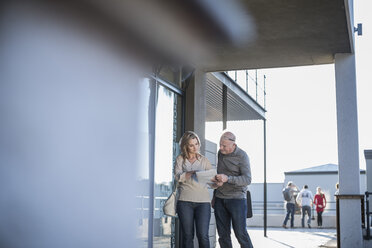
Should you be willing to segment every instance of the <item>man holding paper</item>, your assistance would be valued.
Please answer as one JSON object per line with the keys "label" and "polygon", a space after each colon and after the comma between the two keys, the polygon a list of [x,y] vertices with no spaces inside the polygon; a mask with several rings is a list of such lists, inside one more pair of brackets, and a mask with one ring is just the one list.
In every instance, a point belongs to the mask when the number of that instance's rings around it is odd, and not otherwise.
{"label": "man holding paper", "polygon": [[246,153],[235,144],[236,138],[234,134],[230,132],[224,132],[220,139],[220,149],[218,153],[217,175],[215,177],[214,181],[218,187],[215,191],[211,206],[215,208],[215,215],[219,240],[220,248],[232,248],[231,235],[231,224],[232,224],[236,237],[241,247],[248,248],[252,248],[253,246],[247,231],[246,226],[247,205],[246,196],[248,186],[251,182],[251,172],[249,158]]}

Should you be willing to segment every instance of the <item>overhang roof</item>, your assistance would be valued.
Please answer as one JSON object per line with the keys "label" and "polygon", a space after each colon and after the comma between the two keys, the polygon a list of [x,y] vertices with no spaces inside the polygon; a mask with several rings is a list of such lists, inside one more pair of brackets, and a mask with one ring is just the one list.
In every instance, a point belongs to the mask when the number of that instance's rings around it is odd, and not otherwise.
{"label": "overhang roof", "polygon": [[[334,56],[338,53],[354,53],[354,41],[352,0],[239,0],[235,1],[213,0],[199,0],[177,1],[167,0],[155,1],[138,0],[134,1],[96,0],[81,0],[79,2],[89,7],[98,26],[105,31],[105,26],[116,35],[129,51],[150,65],[158,63],[173,63],[177,65],[187,64],[207,72],[212,72],[245,69],[256,69],[334,63]],[[217,82],[216,78],[220,79],[222,83],[228,85],[228,120],[249,120],[264,119],[264,111],[251,102],[249,96],[220,74],[211,74],[207,79],[207,121],[222,120],[222,84]]]}
{"label": "overhang roof", "polygon": [[216,73],[207,73],[206,78],[206,106],[207,104],[206,113],[206,121],[210,122],[217,121],[222,121],[222,90],[224,83],[227,87],[227,121],[254,120],[261,120],[265,119],[265,110],[253,99],[239,86],[225,74],[220,72]]}
{"label": "overhang roof", "polygon": [[[223,71],[239,69],[254,69],[334,63],[334,54],[339,53],[354,53],[354,38],[352,8],[352,1],[348,0],[250,0],[225,1],[221,0],[157,1],[139,0],[135,1],[91,0],[89,3],[99,7],[99,9],[117,22],[121,23],[122,30],[121,34],[128,33],[133,43],[142,47],[136,52],[146,54],[154,53],[154,58],[160,58],[156,54],[188,62],[207,71]],[[145,44],[149,50],[142,48]]]}
{"label": "overhang roof", "polygon": [[354,34],[349,34],[347,11],[344,0],[333,0],[329,1],[319,0],[249,0],[240,3],[244,6],[244,14],[250,17],[252,24],[250,39],[238,45],[230,44],[226,44],[217,49],[217,59],[206,62],[205,67],[210,71],[229,70],[233,69],[256,68],[265,68],[321,64],[334,63],[334,54],[339,53],[350,53],[354,51],[349,36]]}

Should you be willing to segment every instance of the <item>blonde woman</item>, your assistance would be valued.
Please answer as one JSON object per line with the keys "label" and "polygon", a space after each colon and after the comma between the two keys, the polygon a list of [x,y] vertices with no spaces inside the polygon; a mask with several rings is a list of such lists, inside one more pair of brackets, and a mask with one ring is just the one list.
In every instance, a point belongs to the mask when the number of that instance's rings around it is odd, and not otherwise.
{"label": "blonde woman", "polygon": [[317,221],[318,227],[321,227],[322,225],[322,214],[326,206],[326,200],[325,196],[320,187],[317,187],[317,193],[314,198],[314,203],[316,207],[317,217]]}
{"label": "blonde woman", "polygon": [[211,213],[210,197],[207,187],[198,183],[195,179],[195,171],[208,170],[212,168],[212,167],[208,159],[199,153],[200,147],[200,140],[197,134],[191,131],[187,131],[181,138],[180,143],[181,154],[177,157],[174,170],[175,178],[178,182],[179,198],[177,204],[177,213],[182,227],[183,247],[189,248],[193,248],[194,226],[195,224],[199,247],[202,248],[209,248],[210,246],[208,233]]}

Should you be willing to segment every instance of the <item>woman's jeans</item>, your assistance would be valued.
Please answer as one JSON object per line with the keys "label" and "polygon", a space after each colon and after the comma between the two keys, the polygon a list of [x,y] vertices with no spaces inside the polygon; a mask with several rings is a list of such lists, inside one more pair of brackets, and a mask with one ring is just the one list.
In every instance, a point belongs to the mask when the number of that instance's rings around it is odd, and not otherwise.
{"label": "woman's jeans", "polygon": [[287,221],[288,221],[290,215],[291,220],[290,225],[292,227],[294,227],[294,219],[295,209],[295,205],[296,204],[292,203],[287,202],[286,206],[287,212],[285,219],[283,223],[284,227],[285,226],[287,225]]}
{"label": "woman's jeans", "polygon": [[253,248],[251,240],[249,236],[246,228],[247,208],[247,199],[223,199],[216,197],[214,205],[217,229],[219,237],[219,243],[221,248],[232,248],[231,235],[231,224],[232,224],[235,235],[239,243],[242,248]]}
{"label": "woman's jeans", "polygon": [[196,234],[198,239],[199,247],[202,248],[210,248],[209,237],[209,226],[211,214],[211,207],[210,203],[202,203],[183,201],[177,201],[177,213],[180,221],[182,233],[183,240],[183,248],[194,248],[194,223],[196,228]]}

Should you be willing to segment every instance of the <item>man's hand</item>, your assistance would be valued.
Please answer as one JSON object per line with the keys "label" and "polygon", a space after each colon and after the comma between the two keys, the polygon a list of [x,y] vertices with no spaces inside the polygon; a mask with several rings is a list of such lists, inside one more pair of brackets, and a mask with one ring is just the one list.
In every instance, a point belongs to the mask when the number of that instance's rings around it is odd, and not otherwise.
{"label": "man's hand", "polygon": [[213,183],[213,187],[211,188],[217,188],[223,185],[223,182],[217,180],[216,177],[216,176],[211,179],[211,180]]}
{"label": "man's hand", "polygon": [[215,177],[218,182],[220,182],[224,183],[228,181],[228,176],[224,174],[217,174]]}

